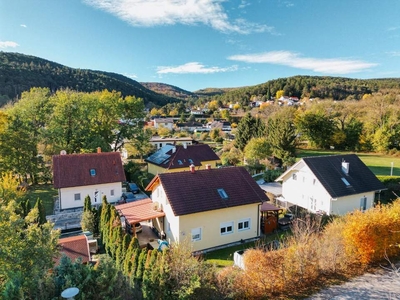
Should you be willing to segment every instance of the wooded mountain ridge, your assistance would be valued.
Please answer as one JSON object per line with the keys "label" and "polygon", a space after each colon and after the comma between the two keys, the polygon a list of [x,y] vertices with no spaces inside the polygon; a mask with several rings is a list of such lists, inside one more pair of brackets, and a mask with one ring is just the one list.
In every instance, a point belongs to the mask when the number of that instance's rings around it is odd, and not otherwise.
{"label": "wooded mountain ridge", "polygon": [[119,91],[124,96],[130,95],[143,98],[146,107],[163,106],[170,103],[193,99],[202,98],[206,100],[219,100],[223,103],[239,103],[244,107],[248,105],[250,101],[259,100],[267,100],[275,96],[277,91],[283,91],[284,96],[294,96],[300,98],[306,97],[338,100],[351,99],[361,99],[363,95],[378,92],[387,93],[391,91],[400,92],[400,78],[364,79],[354,79],[341,77],[319,76],[296,76],[271,80],[257,85],[234,88],[207,88],[192,92],[187,91],[178,87],[162,83],[146,82],[138,82],[122,75],[109,72],[70,68],[38,57],[16,53],[0,52],[0,106],[20,96],[22,92],[26,91],[33,87],[47,87],[52,91],[65,88],[86,92],[91,92],[105,89]]}
{"label": "wooded mountain ridge", "polygon": [[27,91],[33,87],[47,87],[53,92],[65,88],[86,92],[100,91],[105,89],[121,92],[122,96],[126,96],[130,95],[142,98],[146,106],[162,106],[168,103],[181,101],[179,99],[160,94],[148,89],[136,81],[122,75],[115,73],[91,70],[70,68],[63,65],[33,56],[18,53],[0,52],[0,106],[20,96],[22,92]]}

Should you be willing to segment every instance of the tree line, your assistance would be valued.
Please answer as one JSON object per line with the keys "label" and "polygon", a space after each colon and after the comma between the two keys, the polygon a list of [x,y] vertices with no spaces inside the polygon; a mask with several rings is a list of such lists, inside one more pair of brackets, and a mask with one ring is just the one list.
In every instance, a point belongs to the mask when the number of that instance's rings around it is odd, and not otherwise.
{"label": "tree line", "polygon": [[98,147],[105,151],[116,151],[123,147],[126,140],[139,143],[149,143],[143,136],[144,104],[142,99],[131,96],[124,97],[118,92],[110,92],[106,90],[99,92],[86,93],[69,90],[60,90],[52,94],[48,88],[32,88],[31,90],[22,94],[20,101],[7,107],[0,111],[0,171],[5,172],[9,171],[25,180],[29,177],[33,184],[42,181],[47,182],[51,180],[48,157],[55,154],[59,154],[61,150],[65,150],[68,154],[76,153],[95,152]]}

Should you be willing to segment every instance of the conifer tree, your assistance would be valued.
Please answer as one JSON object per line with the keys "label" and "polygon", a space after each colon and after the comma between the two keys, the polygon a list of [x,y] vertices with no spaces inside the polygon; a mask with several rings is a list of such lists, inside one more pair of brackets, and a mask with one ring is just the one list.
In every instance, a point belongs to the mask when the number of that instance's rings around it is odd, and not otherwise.
{"label": "conifer tree", "polygon": [[35,208],[38,208],[39,213],[38,218],[38,223],[41,225],[46,223],[47,222],[46,218],[46,214],[44,206],[42,200],[38,198],[35,205]]}
{"label": "conifer tree", "polygon": [[91,206],[91,199],[89,195],[87,195],[84,200],[84,211],[91,211],[92,207]]}

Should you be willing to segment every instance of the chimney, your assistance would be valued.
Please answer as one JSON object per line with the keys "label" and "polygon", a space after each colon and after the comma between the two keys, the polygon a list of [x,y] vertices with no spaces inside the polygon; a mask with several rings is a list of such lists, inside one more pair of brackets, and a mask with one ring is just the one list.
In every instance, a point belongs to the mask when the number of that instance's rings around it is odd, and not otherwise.
{"label": "chimney", "polygon": [[190,171],[191,173],[195,173],[195,167],[192,163],[192,165],[190,165]]}
{"label": "chimney", "polygon": [[187,149],[187,143],[186,142],[184,143],[183,144],[184,149]]}
{"label": "chimney", "polygon": [[206,170],[210,170],[211,169],[211,165],[210,164],[206,164],[205,166]]}
{"label": "chimney", "polygon": [[343,160],[342,163],[342,170],[347,176],[349,173],[349,163]]}
{"label": "chimney", "polygon": [[176,151],[176,147],[173,147],[172,149],[172,153],[175,153]]}
{"label": "chimney", "polygon": [[97,153],[101,153],[101,147],[97,147]]}

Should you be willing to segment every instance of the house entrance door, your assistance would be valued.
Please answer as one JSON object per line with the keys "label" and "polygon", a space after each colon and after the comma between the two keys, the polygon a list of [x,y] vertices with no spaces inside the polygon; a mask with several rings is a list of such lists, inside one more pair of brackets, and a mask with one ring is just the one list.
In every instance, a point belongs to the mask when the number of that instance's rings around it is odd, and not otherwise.
{"label": "house entrance door", "polygon": [[96,190],[95,189],[94,196],[95,203],[99,203],[100,201],[100,191]]}

